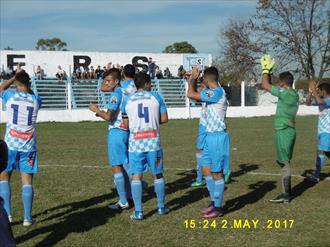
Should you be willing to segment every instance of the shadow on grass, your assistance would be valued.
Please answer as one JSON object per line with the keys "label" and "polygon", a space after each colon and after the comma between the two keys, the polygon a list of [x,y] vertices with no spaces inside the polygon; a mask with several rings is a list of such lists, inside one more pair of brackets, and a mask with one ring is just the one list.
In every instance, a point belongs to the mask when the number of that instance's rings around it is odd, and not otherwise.
{"label": "shadow on grass", "polygon": [[26,234],[16,238],[16,243],[20,244],[41,234],[48,234],[44,239],[35,245],[39,247],[56,245],[59,242],[66,238],[69,234],[74,233],[83,233],[92,229],[92,228],[106,224],[109,218],[113,217],[119,211],[112,211],[105,207],[101,207],[97,208],[90,208],[83,211],[75,212],[67,215],[59,222],[32,230]]}
{"label": "shadow on grass", "polygon": [[248,186],[252,191],[238,197],[232,199],[226,202],[224,209],[225,213],[228,213],[236,211],[244,207],[249,204],[253,204],[257,202],[261,199],[269,192],[276,188],[276,182],[274,181],[259,181],[259,182],[252,184]]}

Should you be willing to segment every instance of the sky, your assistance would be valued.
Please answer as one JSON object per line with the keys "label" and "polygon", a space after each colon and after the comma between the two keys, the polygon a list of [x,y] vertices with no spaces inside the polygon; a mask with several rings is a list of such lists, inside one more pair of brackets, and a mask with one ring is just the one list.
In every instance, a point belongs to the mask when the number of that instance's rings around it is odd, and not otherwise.
{"label": "sky", "polygon": [[60,0],[0,0],[0,48],[11,47],[15,50],[34,50],[38,39],[58,37],[67,43],[67,49],[74,51],[136,52],[162,52],[166,46],[178,41],[189,41],[200,53],[210,53],[215,56],[221,52],[218,42],[220,30],[224,28],[230,19],[247,19],[254,14],[257,4],[257,0],[208,1],[184,1],[122,1]]}

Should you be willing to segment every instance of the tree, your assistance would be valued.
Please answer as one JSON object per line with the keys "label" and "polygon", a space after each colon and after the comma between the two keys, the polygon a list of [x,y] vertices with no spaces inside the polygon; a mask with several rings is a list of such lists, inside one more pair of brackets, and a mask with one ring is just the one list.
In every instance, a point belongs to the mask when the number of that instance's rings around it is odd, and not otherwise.
{"label": "tree", "polygon": [[[320,79],[330,70],[330,2],[325,0],[259,0],[255,15],[247,22],[243,22],[239,25],[230,25],[221,33],[220,37],[224,39],[228,46],[223,46],[223,54],[225,58],[230,54],[235,56],[239,59],[234,60],[233,57],[231,60],[236,67],[242,67],[241,63],[252,67],[252,59],[257,65],[261,54],[265,52],[272,54],[277,60],[277,67],[282,70],[289,69],[307,78]],[[242,74],[251,72],[251,67],[243,69]],[[247,63],[246,59],[251,59],[251,64]],[[236,33],[230,33],[234,30]]]}
{"label": "tree", "polygon": [[240,82],[243,80],[251,79],[256,77],[256,69],[258,54],[263,52],[261,47],[257,45],[257,43],[251,32],[251,28],[250,23],[246,23],[241,21],[230,20],[229,24],[220,34],[222,38],[218,40],[222,50],[222,58],[217,58],[215,64],[223,74],[223,78],[229,79],[233,83]]}
{"label": "tree", "polygon": [[176,42],[171,45],[167,46],[163,51],[163,53],[197,53],[198,51],[197,52],[196,48],[186,41],[181,41],[183,42]]}
{"label": "tree", "polygon": [[270,50],[280,58],[285,60],[288,66],[293,66],[297,65],[296,71],[304,74],[308,79],[313,78],[317,78],[321,79],[324,75],[324,73],[330,70],[330,2],[325,0],[296,0],[292,1],[282,0],[259,0],[257,11],[255,18],[262,21],[256,26],[256,30],[263,36],[263,44]]}
{"label": "tree", "polygon": [[61,39],[57,38],[53,38],[51,39],[40,39],[37,41],[36,50],[40,50],[57,51],[66,51],[67,49],[66,50],[67,43],[62,41]]}

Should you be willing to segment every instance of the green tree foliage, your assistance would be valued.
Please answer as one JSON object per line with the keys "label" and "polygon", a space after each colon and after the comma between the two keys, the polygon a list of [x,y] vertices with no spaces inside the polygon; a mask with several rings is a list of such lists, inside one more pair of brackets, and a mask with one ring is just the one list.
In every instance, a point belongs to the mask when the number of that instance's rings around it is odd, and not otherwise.
{"label": "green tree foliage", "polygon": [[37,42],[36,46],[36,50],[40,50],[57,51],[66,51],[67,49],[66,50],[67,43],[62,41],[61,39],[57,38],[53,38],[49,39],[39,39]]}
{"label": "green tree foliage", "polygon": [[186,41],[181,41],[183,42],[176,42],[171,45],[167,46],[164,50],[163,53],[196,53],[198,52],[195,47]]}

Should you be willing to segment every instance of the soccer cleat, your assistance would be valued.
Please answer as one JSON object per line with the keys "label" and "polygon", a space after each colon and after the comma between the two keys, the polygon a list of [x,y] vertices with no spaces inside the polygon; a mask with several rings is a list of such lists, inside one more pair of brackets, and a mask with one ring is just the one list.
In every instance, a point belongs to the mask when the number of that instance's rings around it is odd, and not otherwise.
{"label": "soccer cleat", "polygon": [[117,204],[112,204],[108,206],[109,209],[116,210],[121,210],[128,209],[129,207],[129,203],[123,204],[119,201],[120,202],[115,203]]}
{"label": "soccer cleat", "polygon": [[13,220],[11,215],[9,215],[8,218],[9,223],[12,223]]}
{"label": "soccer cleat", "polygon": [[23,226],[28,227],[36,223],[37,222],[33,219],[30,220],[24,219],[23,224]]}
{"label": "soccer cleat", "polygon": [[270,202],[277,203],[289,203],[290,201],[290,196],[286,194],[281,194],[275,198],[270,200]]}
{"label": "soccer cleat", "polygon": [[158,213],[159,215],[163,215],[168,214],[170,210],[168,209],[170,208],[163,207],[162,208],[158,208]]}
{"label": "soccer cleat", "polygon": [[205,182],[201,181],[203,182],[201,182],[196,181],[192,183],[191,186],[192,187],[200,187],[205,186]]}
{"label": "soccer cleat", "polygon": [[214,208],[212,211],[206,214],[202,215],[202,218],[205,219],[210,219],[218,217],[222,217],[224,214],[221,208],[217,209],[218,208]]}
{"label": "soccer cleat", "polygon": [[215,209],[214,205],[211,203],[208,207],[200,210],[198,211],[203,214],[207,214],[211,212]]}
{"label": "soccer cleat", "polygon": [[134,212],[130,217],[132,220],[137,221],[143,220],[143,212],[139,211],[134,211]]}
{"label": "soccer cleat", "polygon": [[308,180],[312,182],[317,183],[320,181],[320,178],[314,175],[307,177]]}

